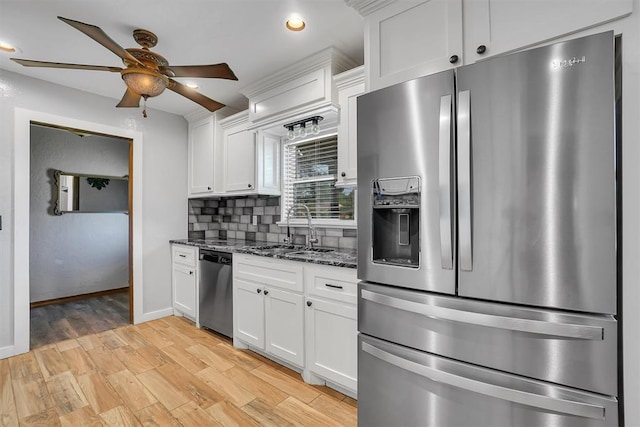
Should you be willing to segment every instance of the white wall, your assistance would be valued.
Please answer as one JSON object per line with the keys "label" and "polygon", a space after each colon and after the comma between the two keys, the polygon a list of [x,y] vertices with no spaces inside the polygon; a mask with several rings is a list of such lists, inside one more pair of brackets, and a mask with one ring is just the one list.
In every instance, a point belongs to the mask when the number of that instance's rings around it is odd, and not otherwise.
{"label": "white wall", "polygon": [[[142,214],[142,251],[139,259],[133,260],[142,264],[143,283],[134,283],[135,287],[142,287],[142,316],[135,321],[145,320],[170,313],[171,301],[171,263],[168,239],[187,237],[187,208],[186,185],[187,149],[187,122],[183,117],[149,109],[149,118],[143,119],[139,109],[115,109],[118,100],[99,96],[0,70],[0,213],[3,227],[0,231],[0,350],[13,345],[14,315],[14,260],[12,251],[14,231],[16,239],[29,239],[22,226],[14,230],[14,199],[13,189],[15,176],[24,177],[24,171],[14,169],[14,139],[20,131],[15,129],[16,107],[126,130],[134,129],[142,134],[144,142],[140,169],[134,170],[133,179],[142,180],[141,208]],[[179,96],[168,91],[160,96]]]}
{"label": "white wall", "polygon": [[[30,188],[30,230],[29,279],[30,301],[33,302],[118,288],[127,287],[129,280],[129,217],[122,213],[85,213],[54,215],[53,208],[56,200],[57,186],[52,171],[61,170],[70,173],[121,176],[129,174],[129,141],[121,138],[114,138],[96,135],[83,137],[62,129],[31,125]],[[82,193],[80,204],[90,196],[104,199],[115,182],[99,190],[91,187],[81,178],[86,194]],[[117,181],[125,185],[127,181]]]}

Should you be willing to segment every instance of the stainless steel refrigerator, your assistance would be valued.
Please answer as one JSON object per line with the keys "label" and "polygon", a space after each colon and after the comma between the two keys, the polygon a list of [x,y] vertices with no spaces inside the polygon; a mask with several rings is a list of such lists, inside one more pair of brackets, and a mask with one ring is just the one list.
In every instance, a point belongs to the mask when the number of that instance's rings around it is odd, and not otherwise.
{"label": "stainless steel refrigerator", "polygon": [[359,307],[358,410],[360,426],[615,426],[619,424],[618,318],[618,150],[615,134],[615,39],[610,32],[499,57],[406,82],[358,97],[358,247]]}

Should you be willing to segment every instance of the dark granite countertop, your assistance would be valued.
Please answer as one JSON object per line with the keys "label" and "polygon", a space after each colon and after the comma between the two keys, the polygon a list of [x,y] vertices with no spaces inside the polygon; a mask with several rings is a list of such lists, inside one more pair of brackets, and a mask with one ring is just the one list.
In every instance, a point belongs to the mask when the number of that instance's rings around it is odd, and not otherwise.
{"label": "dark granite countertop", "polygon": [[304,262],[350,268],[357,268],[357,251],[353,249],[347,249],[315,247],[311,250],[306,247],[298,245],[289,245],[272,242],[239,240],[233,239],[224,240],[216,239],[179,239],[177,240],[170,240],[170,243],[180,244],[199,247],[203,249],[207,249],[230,253],[241,253],[273,258]]}

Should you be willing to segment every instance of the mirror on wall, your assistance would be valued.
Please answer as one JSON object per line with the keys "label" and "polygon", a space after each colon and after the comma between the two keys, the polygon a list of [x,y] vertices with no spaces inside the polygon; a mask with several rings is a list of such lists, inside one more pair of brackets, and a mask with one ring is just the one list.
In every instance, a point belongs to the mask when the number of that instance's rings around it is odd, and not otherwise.
{"label": "mirror on wall", "polygon": [[56,192],[57,200],[55,200],[54,213],[60,215],[67,213],[128,213],[129,205],[129,185],[128,176],[122,177],[73,173],[56,170],[54,174],[56,185]]}

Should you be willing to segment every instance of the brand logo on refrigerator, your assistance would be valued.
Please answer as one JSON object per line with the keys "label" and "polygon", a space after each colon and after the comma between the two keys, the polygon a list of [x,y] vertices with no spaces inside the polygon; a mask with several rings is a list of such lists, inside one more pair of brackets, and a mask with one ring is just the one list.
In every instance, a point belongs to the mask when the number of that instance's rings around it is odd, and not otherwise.
{"label": "brand logo on refrigerator", "polygon": [[563,69],[572,67],[586,62],[586,58],[585,56],[579,57],[575,57],[575,56],[569,59],[553,60],[552,63],[552,68],[555,69]]}

